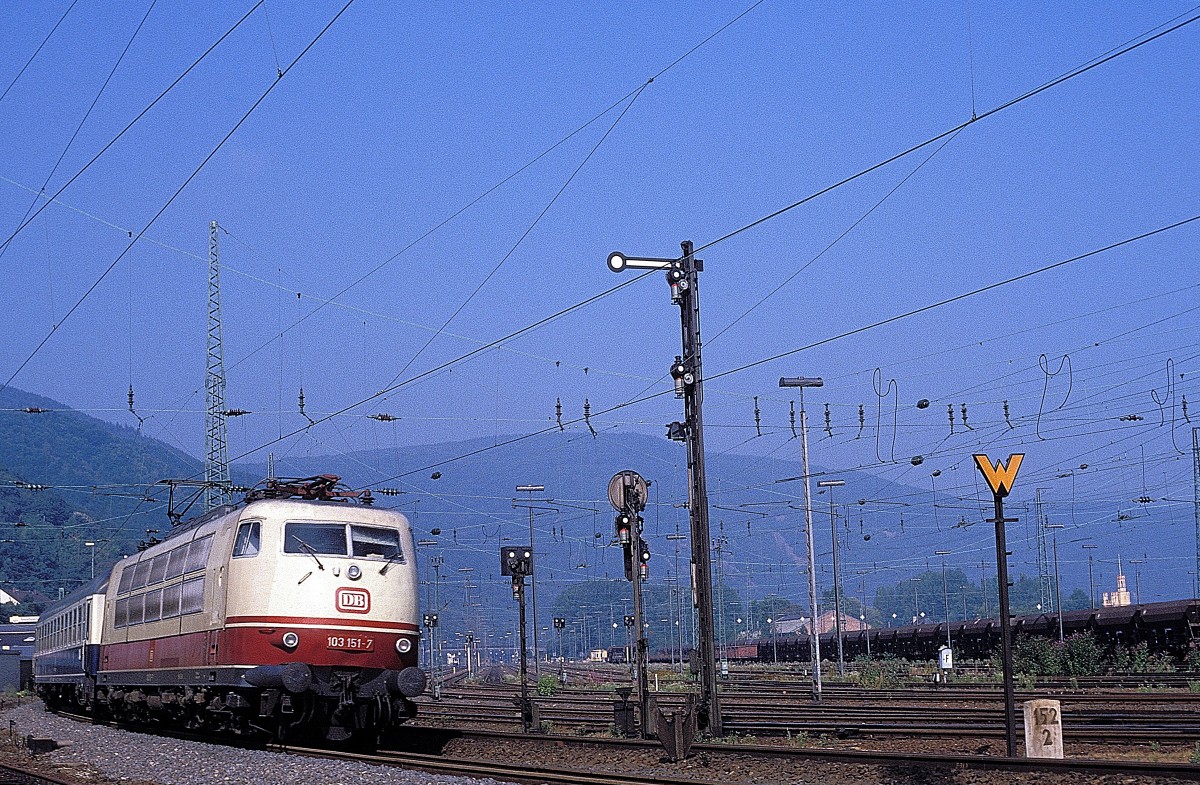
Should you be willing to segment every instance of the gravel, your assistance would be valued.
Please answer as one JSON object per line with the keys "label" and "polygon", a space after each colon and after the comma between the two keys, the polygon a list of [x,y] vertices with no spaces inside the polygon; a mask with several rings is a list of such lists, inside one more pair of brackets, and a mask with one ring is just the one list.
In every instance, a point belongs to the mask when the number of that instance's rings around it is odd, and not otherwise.
{"label": "gravel", "polygon": [[[60,748],[35,758],[36,768],[83,781],[111,781],[130,785],[146,783],[161,785],[362,785],[373,782],[402,780],[407,785],[507,785],[496,780],[467,778],[404,770],[401,779],[398,768],[361,763],[323,760],[258,750],[249,750],[134,733],[101,726],[94,726],[51,714],[39,703],[32,703],[3,712],[2,719],[15,722],[13,737],[23,739],[26,735],[57,740]],[[0,760],[29,768],[30,760],[16,744],[0,744]]]}

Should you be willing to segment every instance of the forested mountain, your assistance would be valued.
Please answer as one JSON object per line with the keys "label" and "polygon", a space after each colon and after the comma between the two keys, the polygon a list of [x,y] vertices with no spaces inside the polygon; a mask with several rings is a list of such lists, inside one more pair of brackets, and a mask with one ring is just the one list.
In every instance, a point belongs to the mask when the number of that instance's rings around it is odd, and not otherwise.
{"label": "forested mountain", "polygon": [[[421,545],[416,556],[422,573],[424,606],[442,613],[446,627],[507,629],[515,609],[507,582],[499,576],[498,550],[503,544],[529,542],[531,504],[539,599],[537,624],[548,628],[552,614],[587,605],[595,619],[620,618],[627,603],[620,548],[613,546],[612,511],[605,496],[609,477],[623,469],[637,470],[652,482],[645,517],[645,538],[653,554],[647,596],[659,623],[668,618],[670,590],[688,584],[688,532],[686,454],[682,445],[655,436],[567,431],[523,439],[502,437],[315,456],[288,456],[275,462],[277,475],[339,474],[350,486],[374,488],[378,504],[407,513]],[[0,391],[0,588],[39,591],[52,597],[87,580],[94,556],[98,573],[147,537],[147,530],[166,531],[165,491],[146,494],[163,477],[200,477],[202,462],[170,445],[71,409],[56,401],[11,389]],[[934,548],[977,552],[990,546],[990,531],[959,514],[959,523],[938,522],[935,499],[944,509],[946,500],[931,492],[891,483],[865,471],[842,471],[832,512],[827,494],[814,495],[818,579],[823,591],[831,586],[831,534],[840,542],[844,596],[865,597],[870,612],[899,618],[918,609],[940,616],[945,603]],[[754,598],[768,608],[806,606],[801,467],[796,460],[715,452],[707,456],[715,577],[724,598],[723,612],[746,629]],[[982,575],[952,570],[951,610],[973,614],[983,610]],[[1032,540],[1014,535],[1013,578],[1030,572]],[[264,465],[233,466],[236,482],[252,483],[267,473]],[[517,485],[545,485],[544,492],[517,492]],[[1078,578],[1064,586],[1064,597],[1078,585]]]}
{"label": "forested mountain", "polygon": [[35,591],[54,598],[60,589],[70,591],[90,577],[93,557],[99,571],[117,558],[135,549],[150,529],[168,529],[164,505],[146,498],[147,488],[162,478],[196,476],[203,468],[198,460],[160,441],[143,436],[135,429],[113,424],[74,410],[59,402],[10,387],[0,391],[0,588]]}

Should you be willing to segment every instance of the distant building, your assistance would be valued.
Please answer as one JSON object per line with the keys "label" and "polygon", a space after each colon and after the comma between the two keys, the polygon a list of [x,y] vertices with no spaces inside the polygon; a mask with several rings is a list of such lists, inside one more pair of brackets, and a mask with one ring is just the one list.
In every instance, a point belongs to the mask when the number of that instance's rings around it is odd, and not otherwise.
{"label": "distant building", "polygon": [[[869,625],[859,619],[843,613],[841,616],[841,630],[843,634],[862,630],[866,629],[870,629]],[[818,634],[823,635],[835,631],[835,613],[832,610],[819,616],[817,622]]]}
{"label": "distant building", "polygon": [[50,598],[38,591],[24,591],[13,588],[8,590],[0,589],[0,605],[4,605],[9,604],[18,605],[26,603],[32,603],[44,605],[51,602]]}
{"label": "distant building", "polygon": [[1118,558],[1117,589],[1115,592],[1105,592],[1102,599],[1103,607],[1118,607],[1131,605],[1131,598],[1127,586],[1126,577],[1123,572],[1121,565],[1120,558]]}
{"label": "distant building", "polygon": [[35,638],[35,626],[32,622],[18,624],[0,624],[0,692],[19,689],[30,689],[32,685],[32,656]]}
{"label": "distant building", "polygon": [[[809,619],[804,616],[782,616],[774,621],[775,632],[779,634],[808,634],[809,628]],[[841,627],[843,634],[861,630],[870,629],[870,625],[859,619],[843,613],[841,617]],[[818,634],[823,635],[835,631],[835,615],[834,611],[829,611],[818,617],[817,626]]]}

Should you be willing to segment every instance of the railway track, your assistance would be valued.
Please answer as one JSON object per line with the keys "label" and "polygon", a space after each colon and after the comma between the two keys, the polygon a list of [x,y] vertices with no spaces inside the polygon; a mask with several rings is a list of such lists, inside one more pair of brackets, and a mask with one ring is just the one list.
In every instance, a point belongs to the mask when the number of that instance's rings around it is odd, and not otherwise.
{"label": "railway track", "polygon": [[75,783],[47,774],[36,772],[9,764],[0,764],[0,785],[75,785]]}
{"label": "railway track", "polygon": [[[731,690],[722,694],[724,726],[728,734],[763,736],[789,736],[795,734],[832,734],[844,738],[852,736],[907,737],[1003,737],[1003,698],[998,691],[951,690],[841,693],[814,704],[802,690],[794,695],[776,690]],[[1096,744],[1116,743],[1189,742],[1200,740],[1200,696],[1192,693],[1124,693],[1111,691],[1097,694],[1063,693],[1063,723],[1068,740]],[[516,685],[460,686],[455,690],[443,691],[441,700],[423,702],[420,717],[423,722],[468,726],[487,723],[510,727],[520,724]],[[546,728],[579,732],[606,732],[613,723],[614,693],[595,690],[573,690],[553,696],[534,697],[536,720]],[[653,696],[663,709],[683,705],[683,694],[659,692]],[[1018,701],[1047,696],[1049,692],[1041,691],[1018,694]]]}
{"label": "railway track", "polygon": [[[1200,768],[1189,765],[1134,761],[1009,759],[997,757],[894,752],[798,749],[793,747],[740,744],[695,744],[693,754],[703,761],[702,766],[658,763],[662,751],[656,742],[626,739],[527,735],[504,731],[405,728],[396,735],[404,745],[369,753],[305,747],[267,745],[268,749],[295,755],[377,764],[459,776],[484,777],[522,783],[546,783],[550,785],[652,785],[725,785],[740,781],[788,781],[817,764],[831,767],[822,776],[837,772],[829,781],[846,782],[862,775],[863,767],[876,767],[888,775],[903,771],[913,781],[941,781],[967,769],[988,776],[979,782],[1008,783],[1016,775],[1107,775],[1200,781]],[[61,780],[32,773],[33,779],[13,779],[23,785],[69,785]],[[483,745],[473,748],[470,744],[452,754],[440,754],[449,744],[465,742]],[[239,745],[233,739],[205,737],[203,741]],[[184,739],[194,734],[171,734]]]}
{"label": "railway track", "polygon": [[[946,772],[969,770],[987,772],[1137,776],[1200,781],[1200,768],[1193,765],[1136,761],[1075,759],[1054,760],[905,752],[876,752],[853,750],[829,750],[746,744],[698,743],[692,746],[693,754],[740,756],[796,764],[815,762],[853,766],[876,766],[888,768],[915,768]],[[662,751],[657,742],[633,739],[591,738],[584,740],[552,736],[533,736],[505,731],[472,730],[452,732],[456,738],[505,743],[508,749],[533,746],[596,746],[612,751],[605,756],[613,760],[623,760],[629,750],[656,753]],[[590,781],[619,782],[703,783],[707,781],[694,779],[675,779],[658,774],[650,779],[613,779],[618,773],[602,775],[610,778]],[[382,754],[386,757],[410,754],[389,751]],[[941,781],[935,776],[930,776],[929,781]]]}

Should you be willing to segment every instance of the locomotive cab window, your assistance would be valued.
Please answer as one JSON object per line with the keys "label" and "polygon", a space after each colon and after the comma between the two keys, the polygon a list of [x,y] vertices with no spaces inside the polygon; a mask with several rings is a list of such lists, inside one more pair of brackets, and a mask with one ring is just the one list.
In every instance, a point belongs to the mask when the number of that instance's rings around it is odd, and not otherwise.
{"label": "locomotive cab window", "polygon": [[399,560],[403,557],[400,550],[399,535],[398,530],[381,528],[352,525],[350,529],[352,555],[356,557],[391,559]]}
{"label": "locomotive cab window", "polygon": [[287,523],[285,527],[284,552],[294,554],[347,555],[346,524],[320,523]]}
{"label": "locomotive cab window", "polygon": [[234,558],[251,557],[256,556],[260,549],[260,521],[250,521],[239,525],[232,554]]}
{"label": "locomotive cab window", "polygon": [[395,561],[403,560],[399,531],[395,529],[342,523],[289,522],[285,524],[284,553],[293,554],[347,556]]}

